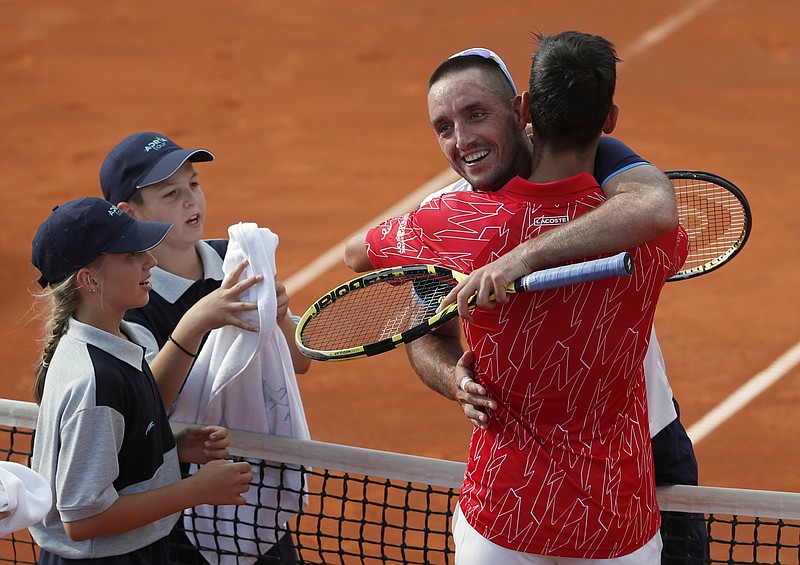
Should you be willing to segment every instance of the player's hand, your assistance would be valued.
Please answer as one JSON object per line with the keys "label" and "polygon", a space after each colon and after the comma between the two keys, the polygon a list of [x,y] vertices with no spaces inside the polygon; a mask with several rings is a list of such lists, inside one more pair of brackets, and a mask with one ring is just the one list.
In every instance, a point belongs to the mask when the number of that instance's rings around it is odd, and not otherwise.
{"label": "player's hand", "polygon": [[505,289],[509,283],[529,273],[530,269],[518,247],[494,261],[474,271],[463,281],[454,287],[442,301],[440,309],[452,303],[457,302],[459,315],[468,321],[473,320],[467,303],[472,296],[476,294],[476,307],[483,309],[492,309],[498,304],[506,304],[509,299]]}
{"label": "player's hand", "polygon": [[241,294],[264,279],[263,275],[259,274],[239,280],[245,269],[249,265],[249,261],[245,258],[222,283],[220,288],[210,293],[197,302],[186,314],[194,319],[195,328],[200,328],[205,333],[213,329],[229,325],[250,331],[257,332],[259,327],[243,318],[241,314],[258,310],[258,305],[254,302],[245,302],[238,300]]}
{"label": "player's hand", "polygon": [[228,448],[230,444],[226,427],[211,425],[207,426],[190,426],[175,437],[178,448],[179,460],[186,462],[200,464],[204,464],[216,459],[227,459],[229,455]]}
{"label": "player's hand", "polygon": [[235,462],[228,460],[214,460],[199,468],[200,469],[186,481],[192,481],[192,487],[200,500],[197,504],[223,505],[232,504],[240,505],[246,502],[242,494],[248,491],[253,478],[249,462]]}
{"label": "player's hand", "polygon": [[[486,389],[473,379],[474,354],[468,350],[461,357],[455,366],[456,392],[456,398],[465,414],[475,427],[487,430],[489,418],[488,411],[496,409],[496,403],[488,397]],[[459,386],[463,381],[463,388]]]}

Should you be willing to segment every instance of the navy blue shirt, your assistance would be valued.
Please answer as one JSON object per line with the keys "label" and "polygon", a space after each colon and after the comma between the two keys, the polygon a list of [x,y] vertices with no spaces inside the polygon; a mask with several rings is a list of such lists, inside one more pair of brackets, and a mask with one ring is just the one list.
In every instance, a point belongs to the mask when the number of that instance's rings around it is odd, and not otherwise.
{"label": "navy blue shirt", "polygon": [[596,154],[594,176],[602,188],[608,180],[625,171],[637,166],[650,164],[641,158],[622,142],[612,137],[604,136],[600,140]]}

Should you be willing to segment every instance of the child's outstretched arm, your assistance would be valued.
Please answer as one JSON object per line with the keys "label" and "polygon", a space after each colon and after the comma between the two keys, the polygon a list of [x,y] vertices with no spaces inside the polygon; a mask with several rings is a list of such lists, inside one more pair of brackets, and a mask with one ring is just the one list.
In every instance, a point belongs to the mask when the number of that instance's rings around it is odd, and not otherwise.
{"label": "child's outstretched arm", "polygon": [[190,507],[202,504],[219,505],[244,504],[245,500],[242,494],[248,490],[253,477],[250,471],[250,464],[246,462],[234,462],[226,460],[214,460],[203,466],[193,475],[168,486],[141,493],[121,495],[118,500],[102,513],[82,520],[64,523],[65,530],[70,539],[78,541],[128,532]]}
{"label": "child's outstretched arm", "polygon": [[204,335],[211,330],[228,325],[232,325],[255,333],[259,328],[242,320],[239,315],[243,312],[257,310],[257,304],[253,302],[243,302],[238,299],[244,291],[263,280],[263,275],[259,274],[238,281],[248,264],[248,260],[243,260],[223,282],[220,288],[208,294],[191,307],[183,316],[171,334],[170,339],[162,348],[150,364],[161,394],[164,406],[170,407],[177,396],[200,347]]}

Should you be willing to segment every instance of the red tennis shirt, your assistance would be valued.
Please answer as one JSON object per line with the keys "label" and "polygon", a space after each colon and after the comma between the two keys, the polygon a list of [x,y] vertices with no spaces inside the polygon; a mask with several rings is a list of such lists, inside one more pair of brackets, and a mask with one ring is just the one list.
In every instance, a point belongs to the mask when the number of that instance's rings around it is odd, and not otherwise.
{"label": "red tennis shirt", "polygon": [[[666,279],[682,265],[689,247],[686,232],[682,227],[629,251],[635,259],[635,274],[539,292],[512,295],[509,302],[492,310],[475,310],[472,322],[463,324],[468,345],[476,355],[475,376],[497,403],[486,430],[473,429],[468,463],[459,503],[466,520],[487,539],[509,549],[536,554],[600,559],[629,554],[644,545],[657,533],[660,524],[649,435],[643,364],[658,297]],[[535,184],[517,177],[496,193],[449,193],[406,215],[388,220],[370,231],[366,239],[369,256],[375,268],[430,262],[469,273],[544,231],[589,211],[605,199],[592,176],[584,173],[555,183]]]}

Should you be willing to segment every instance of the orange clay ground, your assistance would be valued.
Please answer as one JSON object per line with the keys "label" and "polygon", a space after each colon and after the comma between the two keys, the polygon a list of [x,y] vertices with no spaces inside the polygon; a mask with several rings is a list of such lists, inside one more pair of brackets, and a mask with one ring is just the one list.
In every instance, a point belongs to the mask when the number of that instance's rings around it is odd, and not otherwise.
{"label": "orange clay ground", "polygon": [[[571,29],[603,34],[617,45],[621,58],[617,100],[623,110],[616,135],[662,169],[707,169],[735,181],[750,198],[756,225],[747,248],[724,269],[694,280],[668,284],[658,309],[657,326],[671,381],[688,427],[800,340],[800,239],[797,216],[800,175],[797,171],[800,86],[800,5],[794,0],[772,0],[766,6],[746,1],[626,3],[511,1],[501,3],[410,0],[395,2],[326,1],[225,3],[210,1],[154,3],[2,0],[0,24],[0,195],[0,227],[3,396],[29,401],[40,321],[29,318],[36,276],[30,264],[30,239],[52,205],[83,195],[99,195],[98,172],[103,157],[124,135],[141,130],[162,131],[186,147],[208,147],[218,160],[197,166],[209,202],[206,236],[225,237],[228,224],[253,221],[280,234],[279,275],[285,280],[447,167],[427,122],[425,86],[429,73],[449,54],[470,46],[487,46],[502,54],[521,87],[526,85],[533,31],[555,32]],[[299,382],[314,439],[459,460],[465,459],[470,427],[459,408],[426,389],[410,370],[403,350],[372,359],[316,365]],[[697,444],[702,484],[800,491],[797,407],[800,403],[800,369],[794,369]],[[292,309],[299,313],[331,286],[352,276],[339,263],[316,282],[292,289]],[[644,35],[683,13],[665,36]]]}

